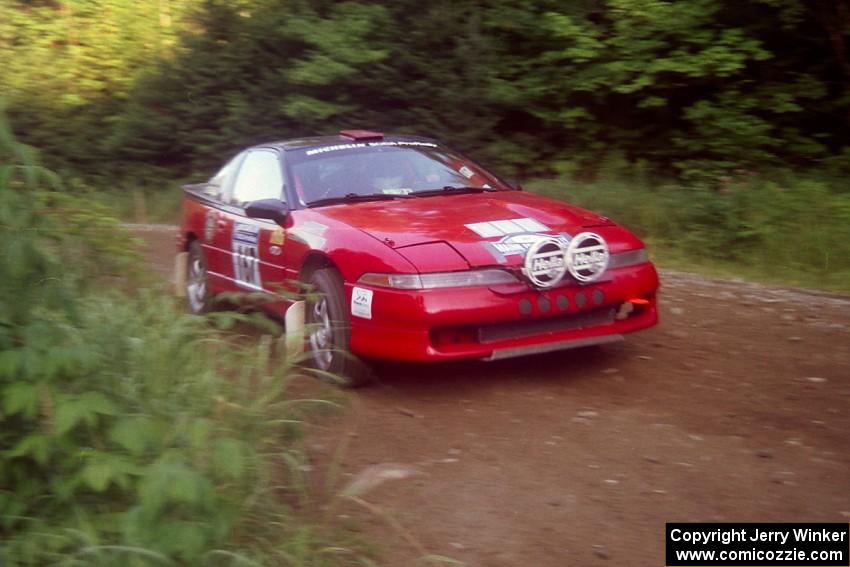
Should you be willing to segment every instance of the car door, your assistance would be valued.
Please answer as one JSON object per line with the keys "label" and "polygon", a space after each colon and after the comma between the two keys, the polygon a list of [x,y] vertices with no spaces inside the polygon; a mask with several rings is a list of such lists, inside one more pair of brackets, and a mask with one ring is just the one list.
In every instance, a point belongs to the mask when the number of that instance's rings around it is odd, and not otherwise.
{"label": "car door", "polygon": [[283,247],[285,240],[285,229],[271,220],[247,218],[243,208],[250,202],[263,199],[284,199],[284,184],[280,154],[277,150],[261,148],[250,150],[242,162],[228,198],[232,209],[226,213],[231,226],[229,249],[233,283],[236,288],[248,291],[277,291],[285,279],[283,264]]}
{"label": "car door", "polygon": [[233,280],[231,254],[231,240],[232,220],[227,211],[232,209],[227,201],[240,165],[245,156],[244,151],[232,159],[212,178],[204,184],[198,185],[195,194],[199,197],[203,212],[196,225],[195,232],[199,238],[207,264],[207,270],[210,286],[216,291],[233,290]]}

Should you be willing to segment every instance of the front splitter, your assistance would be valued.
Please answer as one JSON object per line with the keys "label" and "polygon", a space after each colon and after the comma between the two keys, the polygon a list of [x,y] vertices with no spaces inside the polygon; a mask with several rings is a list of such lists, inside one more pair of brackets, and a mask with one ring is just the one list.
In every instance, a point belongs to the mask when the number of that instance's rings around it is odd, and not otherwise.
{"label": "front splitter", "polygon": [[569,340],[544,344],[519,347],[506,348],[494,351],[491,355],[482,359],[487,361],[498,360],[523,356],[584,347],[620,342],[624,340],[623,335],[616,334],[590,338]]}

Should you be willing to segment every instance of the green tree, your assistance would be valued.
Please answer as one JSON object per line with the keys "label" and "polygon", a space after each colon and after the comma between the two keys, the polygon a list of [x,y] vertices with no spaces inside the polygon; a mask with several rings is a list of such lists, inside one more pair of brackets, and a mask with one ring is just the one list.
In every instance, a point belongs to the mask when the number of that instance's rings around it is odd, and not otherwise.
{"label": "green tree", "polygon": [[267,1],[238,3],[208,1],[195,14],[192,28],[184,37],[182,54],[172,61],[165,61],[138,84],[124,114],[119,118],[111,142],[114,153],[126,160],[139,160],[186,172],[193,163],[207,168],[243,145],[289,136],[330,132],[337,117],[360,110],[346,84],[366,66],[382,60],[388,55],[383,49],[370,47],[370,36],[377,26],[385,24],[386,14],[382,7],[355,3],[278,2]]}

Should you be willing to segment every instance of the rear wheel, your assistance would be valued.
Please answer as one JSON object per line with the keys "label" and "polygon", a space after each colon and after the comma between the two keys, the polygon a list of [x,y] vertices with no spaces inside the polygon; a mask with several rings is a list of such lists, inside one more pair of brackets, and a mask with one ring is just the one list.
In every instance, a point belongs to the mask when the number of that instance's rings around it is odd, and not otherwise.
{"label": "rear wheel", "polygon": [[196,239],[190,243],[188,254],[188,264],[186,284],[186,295],[188,304],[191,311],[196,314],[206,313],[211,309],[213,301],[213,297],[208,285],[207,270],[207,266],[200,243]]}
{"label": "rear wheel", "polygon": [[319,370],[340,377],[343,385],[349,387],[359,387],[371,381],[371,372],[368,366],[349,351],[351,334],[350,316],[347,310],[342,279],[338,272],[330,267],[313,271],[306,280],[313,285],[315,297],[307,306],[305,320],[307,327],[311,366]]}

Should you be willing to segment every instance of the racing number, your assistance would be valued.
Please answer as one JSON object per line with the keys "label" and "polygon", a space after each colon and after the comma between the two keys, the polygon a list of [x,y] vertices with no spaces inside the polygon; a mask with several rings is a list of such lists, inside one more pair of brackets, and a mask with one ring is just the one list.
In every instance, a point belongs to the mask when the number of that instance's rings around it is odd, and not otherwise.
{"label": "racing number", "polygon": [[234,243],[234,267],[235,277],[238,282],[253,287],[260,287],[259,266],[257,255],[257,247],[254,245],[249,245],[238,243]]}
{"label": "racing number", "polygon": [[258,290],[262,288],[259,266],[258,247],[259,227],[248,224],[237,223],[234,227],[232,245],[234,276],[236,283],[242,287]]}

